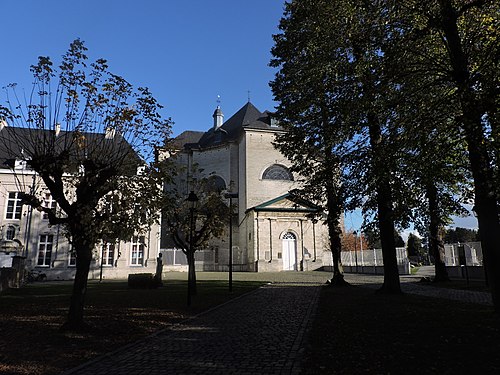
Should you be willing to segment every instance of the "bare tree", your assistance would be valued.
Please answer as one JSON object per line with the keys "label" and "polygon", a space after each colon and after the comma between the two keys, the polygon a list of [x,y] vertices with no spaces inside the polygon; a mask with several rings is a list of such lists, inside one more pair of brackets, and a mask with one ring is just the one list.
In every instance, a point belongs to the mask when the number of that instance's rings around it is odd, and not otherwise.
{"label": "bare tree", "polygon": [[188,262],[188,306],[191,301],[191,295],[196,295],[195,252],[208,245],[210,241],[223,235],[226,228],[228,219],[232,213],[224,196],[225,190],[215,185],[213,179],[209,177],[191,177],[189,183],[190,194],[187,196],[182,192],[186,182],[173,186],[169,194],[174,200],[173,204],[166,205],[163,214],[163,223],[174,244],[185,254]]}
{"label": "bare tree", "polygon": [[[87,66],[86,46],[78,39],[72,42],[57,70],[49,57],[39,57],[37,64],[30,67],[34,77],[33,90],[22,98],[18,96],[15,85],[6,87],[7,101],[6,106],[0,106],[0,118],[6,125],[0,131],[0,138],[5,158],[10,160],[14,168],[23,202],[46,213],[50,223],[63,225],[76,253],[76,271],[68,318],[63,328],[73,330],[86,328],[83,318],[85,294],[93,249],[99,241],[117,239],[125,240],[147,229],[156,218],[164,197],[160,192],[162,173],[152,161],[154,148],[170,133],[170,120],[163,120],[159,112],[161,107],[146,88],[134,89],[125,79],[109,72],[106,60],[99,59]],[[22,172],[14,167],[17,160],[36,173],[32,181],[25,181]],[[42,192],[47,189],[57,203],[57,208],[44,207]]]}

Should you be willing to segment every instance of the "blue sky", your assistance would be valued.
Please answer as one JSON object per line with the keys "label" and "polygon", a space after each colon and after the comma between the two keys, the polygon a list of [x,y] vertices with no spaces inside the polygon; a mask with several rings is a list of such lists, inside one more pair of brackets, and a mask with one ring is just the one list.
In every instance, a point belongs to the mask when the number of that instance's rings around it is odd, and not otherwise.
{"label": "blue sky", "polygon": [[[276,72],[268,66],[271,57],[270,50],[273,45],[272,35],[278,32],[277,26],[282,15],[284,0],[71,0],[3,0],[1,5],[3,38],[0,59],[0,88],[11,83],[18,83],[18,90],[31,88],[30,65],[36,63],[38,56],[49,56],[57,63],[73,39],[80,38],[87,44],[89,59],[106,58],[112,72],[122,76],[135,86],[148,86],[158,101],[165,106],[163,114],[174,121],[173,134],[177,135],[184,130],[208,130],[212,125],[212,115],[217,103],[217,96],[221,95],[221,107],[227,119],[246,103],[250,92],[250,99],[261,111],[273,109],[275,104],[268,84]],[[346,228],[358,229],[362,219],[358,212],[347,214],[345,221]],[[474,218],[458,219],[455,225],[467,227],[478,226]],[[4,103],[5,95],[0,91],[0,101]]]}
{"label": "blue sky", "polygon": [[274,70],[268,66],[271,57],[270,50],[273,44],[272,35],[277,32],[277,26],[282,15],[284,0],[60,0],[3,0],[1,6],[3,35],[0,62],[0,88],[11,82],[18,83],[18,88],[31,89],[29,66],[36,63],[38,55],[49,56],[56,62],[76,37],[85,41],[90,59],[107,58],[111,72],[122,76],[134,85],[149,87],[158,101],[165,106],[164,115],[174,121],[174,136],[187,129],[206,130],[212,125],[212,115],[217,103],[217,95],[221,95],[221,106],[227,119],[247,102],[249,90],[252,103],[262,110],[273,110],[274,104],[268,82],[273,79]]}

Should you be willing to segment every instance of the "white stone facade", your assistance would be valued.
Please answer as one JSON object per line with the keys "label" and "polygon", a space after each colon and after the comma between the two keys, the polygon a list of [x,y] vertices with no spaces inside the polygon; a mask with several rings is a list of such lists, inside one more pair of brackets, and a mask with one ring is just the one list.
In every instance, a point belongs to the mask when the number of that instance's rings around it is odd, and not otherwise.
{"label": "white stone facade", "polygon": [[[0,166],[0,267],[10,267],[12,263],[12,257],[16,255],[24,257],[27,270],[34,270],[45,274],[48,280],[66,280],[73,279],[76,270],[74,257],[63,227],[59,225],[50,225],[43,213],[26,205],[22,205],[16,194],[20,191],[29,188],[35,176],[34,172],[19,164],[14,171],[4,166]],[[159,247],[160,229],[159,225],[153,225],[146,234],[138,236],[128,241],[124,241],[114,244],[99,245],[94,250],[94,255],[89,275],[89,279],[99,279],[102,274],[102,279],[126,279],[130,273],[155,273]],[[48,189],[45,204],[53,205]]]}
{"label": "white stone facade", "polygon": [[[327,244],[326,227],[321,219],[313,221],[307,215],[318,208],[309,202],[299,201],[288,194],[291,190],[298,187],[298,183],[288,170],[290,163],[272,144],[276,134],[284,130],[275,125],[269,112],[260,113],[251,103],[247,104],[221,126],[217,126],[217,109],[214,115],[214,127],[205,133],[185,132],[177,138],[177,161],[189,170],[192,165],[197,165],[206,176],[218,176],[224,180],[228,192],[238,193],[238,198],[232,202],[237,205],[237,217],[233,221],[233,270],[254,272],[315,270],[331,263],[331,256]],[[197,251],[197,269],[224,271],[228,269],[229,255],[228,237],[221,239],[214,239],[207,248]],[[173,264],[172,253],[176,253],[176,259],[182,259],[181,250],[175,250],[171,242],[164,238],[161,243],[167,270],[186,270],[186,264]]]}

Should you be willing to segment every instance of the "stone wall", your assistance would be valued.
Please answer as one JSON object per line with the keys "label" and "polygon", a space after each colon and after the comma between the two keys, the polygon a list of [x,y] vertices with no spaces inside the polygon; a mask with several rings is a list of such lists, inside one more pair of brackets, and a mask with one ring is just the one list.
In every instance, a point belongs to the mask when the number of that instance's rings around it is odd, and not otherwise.
{"label": "stone wall", "polygon": [[17,270],[11,267],[3,267],[1,268],[0,269],[0,292],[1,292],[9,288],[11,288],[18,287],[17,278],[18,273]]}

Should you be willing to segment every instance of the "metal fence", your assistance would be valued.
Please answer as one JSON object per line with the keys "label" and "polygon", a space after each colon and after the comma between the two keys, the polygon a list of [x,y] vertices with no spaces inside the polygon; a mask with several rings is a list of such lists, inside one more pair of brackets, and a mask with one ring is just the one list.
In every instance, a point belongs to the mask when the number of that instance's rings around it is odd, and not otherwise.
{"label": "metal fence", "polygon": [[446,266],[457,266],[461,265],[474,266],[483,266],[483,255],[481,246],[481,242],[470,242],[466,243],[446,244],[445,247],[445,262]]}
{"label": "metal fence", "polygon": [[[341,252],[341,257],[342,265],[347,266],[363,267],[368,266],[383,266],[383,258],[381,249],[362,249],[364,250],[352,251],[347,251]],[[396,252],[398,265],[404,265],[408,263],[407,249],[403,247],[398,247],[400,248],[396,248]]]}

